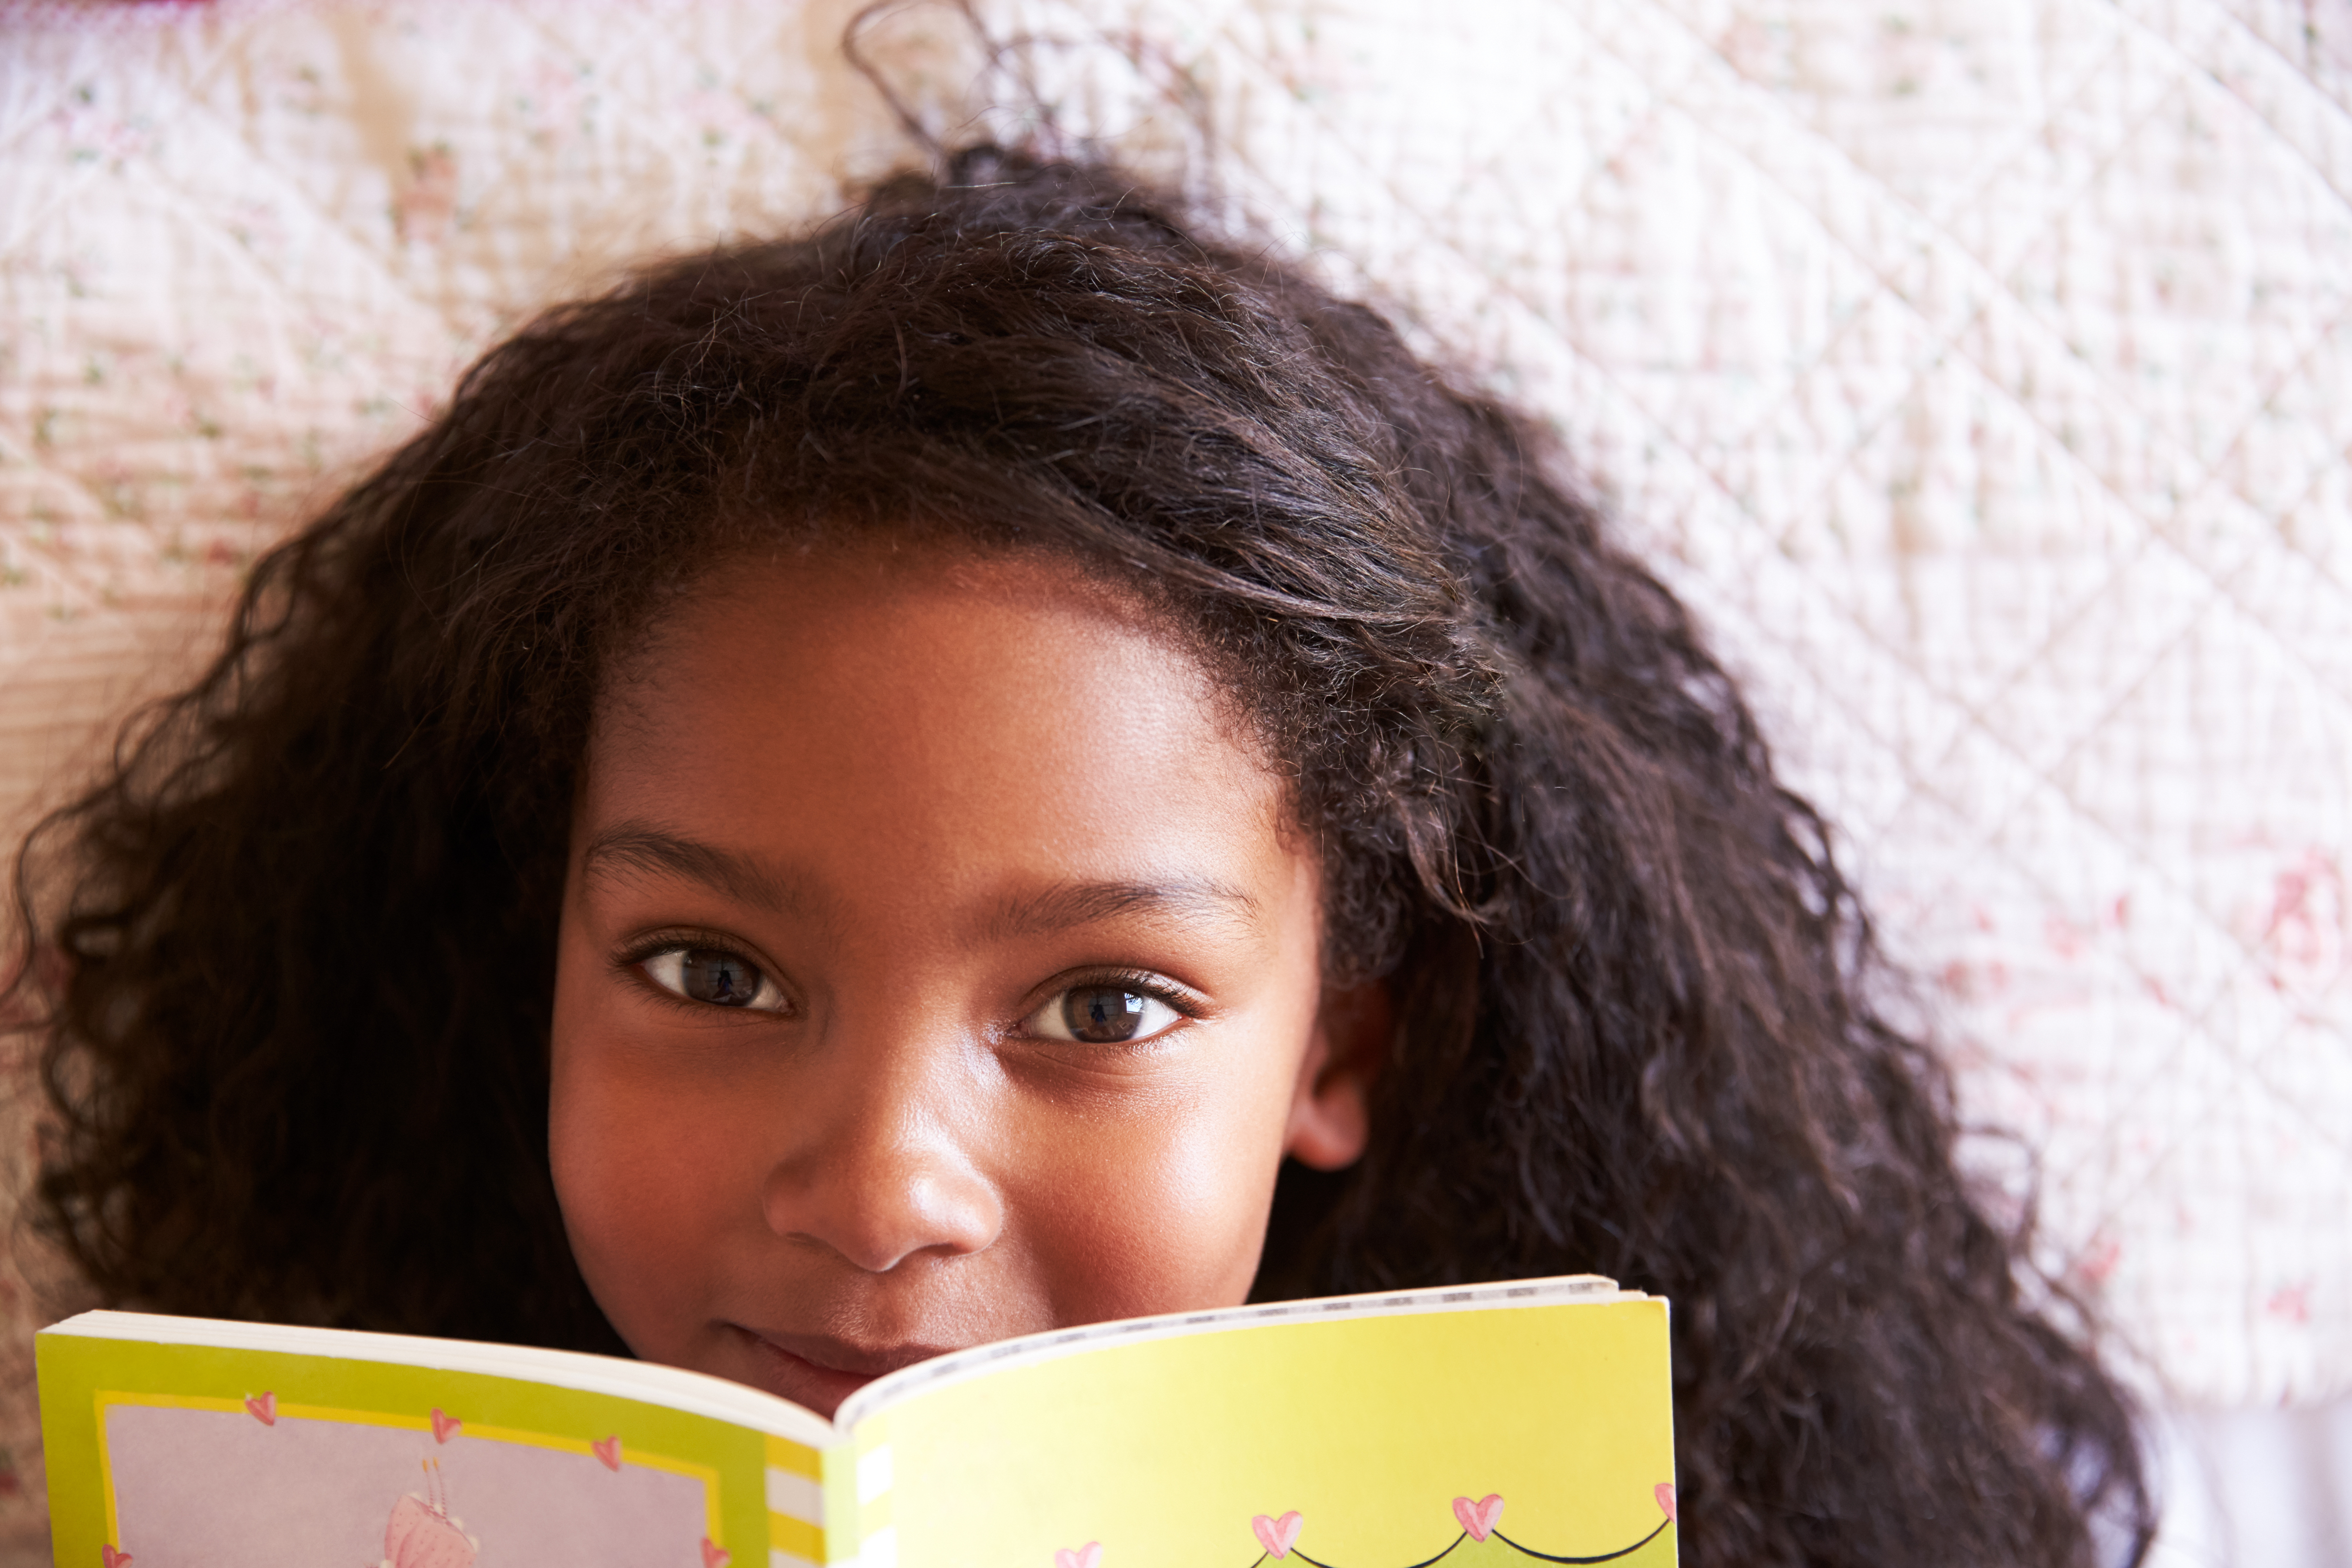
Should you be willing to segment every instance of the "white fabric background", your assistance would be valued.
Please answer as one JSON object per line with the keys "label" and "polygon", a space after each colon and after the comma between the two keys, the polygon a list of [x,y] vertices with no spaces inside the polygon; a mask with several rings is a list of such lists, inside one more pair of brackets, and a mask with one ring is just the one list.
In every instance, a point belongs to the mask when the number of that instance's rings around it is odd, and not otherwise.
{"label": "white fabric background", "polygon": [[[2238,1411],[2295,1405],[2306,1457],[2352,1384],[2352,981],[2346,980],[2352,726],[2352,5],[2342,0],[979,0],[979,15],[1072,131],[1207,187],[1406,321],[1420,342],[1545,415],[1748,679],[1792,778],[1827,810],[1962,1078],[1968,1112],[2022,1137],[1974,1149],[2018,1193],[2038,1155],[2045,1256],[2102,1305],[2132,1373],[2226,1454],[2251,1453]],[[804,222],[909,152],[880,99],[840,61],[841,1],[218,4],[0,7],[0,826],[55,796],[134,695],[187,666],[250,556],[437,406],[457,369],[521,315],[646,253]],[[992,90],[969,29],[938,5],[886,17],[871,48],[912,103],[951,136]],[[26,1335],[48,1308],[1,1277],[0,1525],[37,1517]],[[22,1090],[4,1131],[19,1170],[30,1143]]]}

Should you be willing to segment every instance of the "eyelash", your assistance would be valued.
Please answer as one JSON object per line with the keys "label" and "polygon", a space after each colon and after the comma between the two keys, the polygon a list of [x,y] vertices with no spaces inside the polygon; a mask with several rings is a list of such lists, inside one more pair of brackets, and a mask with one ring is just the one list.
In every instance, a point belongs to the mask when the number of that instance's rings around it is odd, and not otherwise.
{"label": "eyelash", "polygon": [[1115,988],[1131,991],[1160,1002],[1188,1020],[1197,1020],[1205,1015],[1205,1006],[1199,998],[1155,972],[1129,969],[1115,969],[1084,973],[1063,979],[1023,1016],[1034,1016],[1038,1008],[1077,989]]}

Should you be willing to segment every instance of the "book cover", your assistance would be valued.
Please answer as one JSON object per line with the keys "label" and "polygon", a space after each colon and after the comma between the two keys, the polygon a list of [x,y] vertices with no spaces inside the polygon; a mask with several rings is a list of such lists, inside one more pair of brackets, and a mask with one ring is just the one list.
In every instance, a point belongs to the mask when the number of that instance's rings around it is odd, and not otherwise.
{"label": "book cover", "polygon": [[1564,1563],[1672,1563],[1675,1533],[1665,1302],[1579,1279],[1286,1304],[1090,1326],[982,1347],[905,1370],[856,1394],[835,1423],[756,1391],[674,1368],[517,1347],[113,1313],[84,1314],[41,1334],[38,1353],[56,1558],[61,1568],[787,1568],[853,1562],[860,1568],[1270,1568],[1287,1557],[1312,1568],[1416,1568]]}

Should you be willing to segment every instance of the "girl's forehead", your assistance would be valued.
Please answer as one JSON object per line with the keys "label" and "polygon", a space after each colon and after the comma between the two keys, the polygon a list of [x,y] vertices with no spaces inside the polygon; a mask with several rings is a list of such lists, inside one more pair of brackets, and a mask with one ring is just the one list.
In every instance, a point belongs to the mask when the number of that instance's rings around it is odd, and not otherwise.
{"label": "girl's forehead", "polygon": [[948,688],[985,672],[985,660],[1013,660],[1035,672],[1053,667],[1065,677],[1152,665],[1169,694],[1213,701],[1213,685],[1171,626],[1123,585],[1045,555],[987,555],[969,550],[878,542],[736,555],[709,565],[650,620],[602,694],[602,706],[625,710],[677,679],[707,679],[716,670],[769,684],[860,679],[882,686],[908,679]]}
{"label": "girl's forehead", "polygon": [[1301,848],[1288,825],[1289,793],[1210,671],[1133,594],[1053,559],[876,550],[744,559],[714,571],[669,611],[601,704],[581,791],[581,841],[634,822],[793,866],[847,868],[876,857],[935,879],[1181,880],[1230,885],[1288,880]]}
{"label": "girl's forehead", "polygon": [[1242,695],[1213,673],[1178,618],[1124,583],[1060,556],[885,539],[842,545],[740,553],[710,565],[647,623],[599,695],[599,731],[643,720],[648,701],[673,710],[678,683],[725,678],[745,694],[866,687],[871,700],[944,723],[966,717],[952,698],[1016,694],[1002,676],[1018,670],[1033,704],[1118,699],[1131,725],[1147,712],[1209,723],[1228,744],[1259,752]]}

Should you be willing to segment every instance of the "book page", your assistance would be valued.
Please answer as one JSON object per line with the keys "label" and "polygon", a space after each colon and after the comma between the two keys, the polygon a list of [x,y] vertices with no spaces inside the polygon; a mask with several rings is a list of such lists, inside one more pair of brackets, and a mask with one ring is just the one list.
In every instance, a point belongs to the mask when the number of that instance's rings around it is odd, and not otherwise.
{"label": "book page", "polygon": [[860,1568],[919,1568],[953,1563],[1025,1568],[1266,1568],[1291,1557],[1313,1568],[1413,1568],[1611,1561],[1654,1566],[1675,1560],[1666,1302],[1610,1292],[1552,1299],[1489,1297],[1449,1310],[1425,1298],[1388,1310],[1298,1310],[1211,1331],[1072,1336],[1058,1354],[1008,1355],[982,1374],[945,1374],[895,1389],[855,1426]]}
{"label": "book page", "polygon": [[[773,1554],[823,1562],[820,1448],[737,1423],[746,1412],[814,1436],[830,1428],[782,1402],[690,1373],[562,1352],[115,1314],[89,1314],[39,1337],[38,1358],[56,1561],[93,1568],[772,1568]],[[309,1353],[190,1339],[321,1344],[341,1353]],[[92,1318],[122,1333],[161,1333],[165,1341],[96,1336]],[[364,1359],[370,1342],[402,1360]],[[539,1381],[549,1373],[586,1387]]]}

